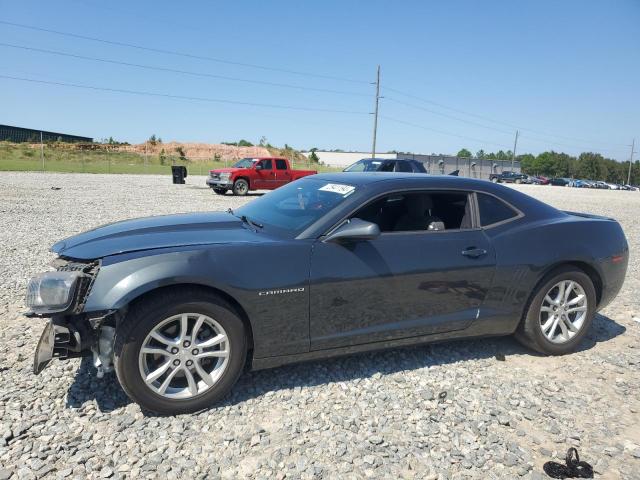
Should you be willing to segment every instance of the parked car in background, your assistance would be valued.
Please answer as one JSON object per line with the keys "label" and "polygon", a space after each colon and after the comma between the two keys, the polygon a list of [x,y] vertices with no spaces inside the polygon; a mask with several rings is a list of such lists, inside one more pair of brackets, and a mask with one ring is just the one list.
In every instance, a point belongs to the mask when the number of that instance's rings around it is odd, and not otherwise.
{"label": "parked car in background", "polygon": [[548,185],[550,181],[548,177],[542,176],[535,176],[540,184],[543,185]]}
{"label": "parked car in background", "polygon": [[604,189],[610,189],[610,187],[606,182],[602,181],[596,181],[595,184],[595,188]]}
{"label": "parked car in background", "polygon": [[237,162],[233,167],[211,170],[206,183],[217,194],[224,195],[229,190],[235,195],[244,195],[253,190],[273,190],[297,179],[319,173],[315,170],[299,170],[291,168],[289,161],[285,158],[269,157],[261,157],[259,158],[244,158]]}
{"label": "parked car in background", "polygon": [[497,174],[490,174],[489,180],[495,183],[514,183],[518,184],[531,182],[526,174],[509,171],[504,171]]}
{"label": "parked car in background", "polygon": [[[112,223],[60,241],[53,246],[55,269],[31,278],[27,288],[28,317],[48,318],[34,355],[34,373],[39,374],[51,360],[90,356],[100,375],[113,370],[125,393],[145,409],[165,415],[199,411],[225,398],[247,365],[254,370],[366,351],[467,337],[473,338],[514,334],[527,347],[547,355],[561,355],[576,350],[589,332],[595,313],[612,302],[623,284],[630,255],[622,226],[611,218],[559,210],[511,188],[469,178],[392,173],[337,173],[309,176],[253,200],[235,211],[159,216]],[[71,383],[52,374],[41,381],[42,386],[53,381]],[[575,363],[567,357],[561,363],[569,367]],[[105,389],[92,380],[90,389]]]}
{"label": "parked car in background", "polygon": [[571,180],[572,179],[566,178],[552,178],[549,182],[550,185],[557,186],[568,186]]}
{"label": "parked car in background", "polygon": [[417,173],[427,173],[422,162],[411,159],[388,159],[368,158],[366,159],[362,159],[349,166],[342,171],[347,172],[394,172]]}
{"label": "parked car in background", "polygon": [[585,181],[580,179],[571,179],[568,185],[571,187],[578,188],[589,188],[589,184]]}
{"label": "parked car in background", "polygon": [[524,183],[528,183],[536,185],[541,185],[542,183],[542,182],[537,176],[527,175],[527,182]]}

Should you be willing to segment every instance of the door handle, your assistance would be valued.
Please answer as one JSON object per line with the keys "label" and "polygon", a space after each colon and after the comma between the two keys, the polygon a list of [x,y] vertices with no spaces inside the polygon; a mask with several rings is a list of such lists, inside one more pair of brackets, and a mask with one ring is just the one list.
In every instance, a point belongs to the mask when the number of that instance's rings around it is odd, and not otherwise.
{"label": "door handle", "polygon": [[472,258],[477,258],[487,254],[487,250],[479,248],[471,247],[469,247],[461,252],[462,255],[465,256]]}

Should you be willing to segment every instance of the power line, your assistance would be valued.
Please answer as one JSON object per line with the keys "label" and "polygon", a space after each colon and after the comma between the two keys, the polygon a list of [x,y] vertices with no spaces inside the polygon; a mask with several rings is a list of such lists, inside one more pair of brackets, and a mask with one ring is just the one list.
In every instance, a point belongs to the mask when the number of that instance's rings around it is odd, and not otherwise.
{"label": "power line", "polygon": [[561,142],[545,139],[537,137],[533,137],[529,135],[524,135],[520,134],[520,137],[539,143],[552,144],[565,147],[574,148],[580,150],[584,152],[589,151],[598,153],[607,152],[611,153],[614,152],[618,152],[618,150],[608,149],[594,148],[569,144]]}
{"label": "power line", "polygon": [[[582,139],[555,134],[536,130],[516,125],[512,123],[506,122],[460,109],[452,107],[421,97],[388,87],[386,89],[404,96],[440,107],[452,111],[494,123],[510,127],[516,129],[528,131],[539,135],[548,136],[567,139],[567,140],[581,142],[590,142],[591,140]],[[616,145],[616,147],[620,147],[623,145]]]}
{"label": "power line", "polygon": [[397,123],[406,125],[425,130],[432,131],[441,134],[451,136],[468,140],[476,142],[482,144],[490,144],[509,149],[508,146],[475,138],[457,134],[441,130],[435,129],[414,123],[401,120],[386,116],[380,116],[380,118],[391,121]]}
{"label": "power line", "polygon": [[[386,100],[409,107],[425,111],[437,115],[448,118],[468,124],[495,131],[505,134],[511,135],[514,133],[508,131],[482,124],[455,116],[440,112],[421,106],[405,102],[389,97],[385,97]],[[552,144],[589,151],[614,152],[615,150],[596,148],[589,148],[582,146],[573,145],[552,140],[538,138],[530,135],[524,135],[520,134],[520,137],[548,144]]]}
{"label": "power line", "polygon": [[354,111],[298,106],[271,104],[248,102],[214,98],[169,94],[154,92],[92,86],[92,85],[57,82],[25,78],[6,75],[0,75],[0,78],[19,81],[75,88],[116,93],[120,93],[185,100],[251,106],[280,109],[332,113],[354,114],[361,115],[368,115],[370,112],[358,111]]}
{"label": "power line", "polygon": [[472,125],[496,131],[505,134],[512,135],[513,132],[503,130],[498,128],[485,125],[481,124],[458,117],[426,108],[418,105],[416,105],[401,101],[391,97],[385,96],[385,100],[400,104],[408,107],[417,109],[455,120]]}
{"label": "power line", "polygon": [[5,43],[0,43],[0,46],[66,57],[78,59],[125,66],[151,70],[195,76],[220,79],[224,80],[257,84],[287,88],[345,95],[362,96],[369,96],[368,94],[362,93],[311,87],[249,79],[185,70],[127,62],[109,59],[81,55],[58,51]]}
{"label": "power line", "polygon": [[371,82],[363,80],[358,80],[341,77],[319,74],[255,64],[234,61],[213,57],[163,49],[94,37],[28,25],[0,20],[0,24],[36,31],[44,32],[61,36],[97,42],[105,44],[136,49],[146,51],[171,55],[232,65],[296,75],[334,80],[355,83],[367,84]]}

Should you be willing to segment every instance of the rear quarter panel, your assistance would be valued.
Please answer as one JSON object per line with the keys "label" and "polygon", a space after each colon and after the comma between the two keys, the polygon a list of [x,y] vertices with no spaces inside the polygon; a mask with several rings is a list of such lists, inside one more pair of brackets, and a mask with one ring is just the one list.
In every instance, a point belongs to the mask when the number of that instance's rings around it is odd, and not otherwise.
{"label": "rear quarter panel", "polygon": [[319,172],[312,170],[297,170],[291,169],[290,172],[292,181],[295,180],[302,178],[306,176],[317,174]]}
{"label": "rear quarter panel", "polygon": [[[562,213],[557,218],[528,221],[526,217],[485,231],[493,243],[496,253],[496,274],[493,286],[485,300],[483,315],[512,318],[506,323],[511,331],[515,329],[524,312],[525,306],[538,282],[550,271],[561,264],[572,263],[584,263],[592,267],[603,281],[603,293],[599,308],[603,307],[619,290],[624,279],[628,254],[628,246],[620,225],[616,222],[609,219],[576,217]],[[615,265],[611,261],[612,256],[620,254],[626,258]]]}

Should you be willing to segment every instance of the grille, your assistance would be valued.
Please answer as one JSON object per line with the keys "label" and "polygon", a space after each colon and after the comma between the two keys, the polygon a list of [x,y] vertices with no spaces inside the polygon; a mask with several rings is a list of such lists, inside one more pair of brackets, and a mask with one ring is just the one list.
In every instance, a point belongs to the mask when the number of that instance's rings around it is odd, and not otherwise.
{"label": "grille", "polygon": [[50,264],[54,269],[58,271],[76,271],[83,272],[89,274],[95,273],[94,271],[98,265],[98,261],[90,261],[86,262],[76,261],[69,261],[62,258],[57,258]]}

